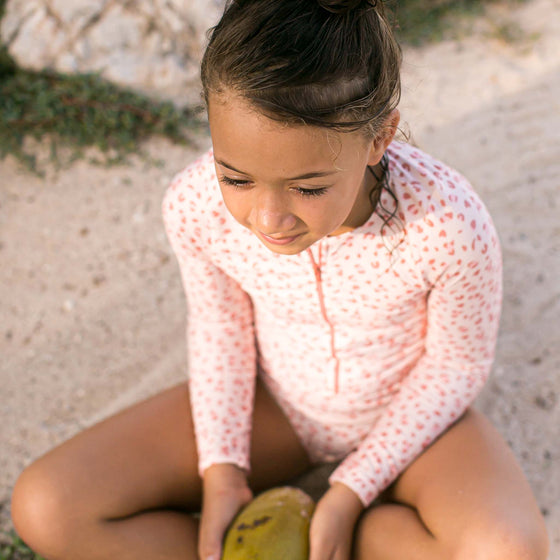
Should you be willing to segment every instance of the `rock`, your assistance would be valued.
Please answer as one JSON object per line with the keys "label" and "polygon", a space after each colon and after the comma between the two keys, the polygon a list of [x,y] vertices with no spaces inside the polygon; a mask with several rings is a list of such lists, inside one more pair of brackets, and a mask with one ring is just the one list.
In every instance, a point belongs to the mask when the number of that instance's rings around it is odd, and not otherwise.
{"label": "rock", "polygon": [[133,10],[129,10],[118,4],[114,4],[107,9],[97,23],[89,28],[85,35],[89,41],[91,50],[106,56],[112,53],[126,51],[136,51],[141,48],[143,39],[148,30],[149,24],[149,20],[142,15]]}
{"label": "rock", "polygon": [[309,540],[308,536],[310,521],[315,505],[312,499],[300,489],[289,487],[283,487],[270,490],[259,495],[242,510],[234,520],[226,535],[222,560],[307,560],[309,552]]}
{"label": "rock", "polygon": [[99,15],[105,7],[107,0],[75,0],[71,3],[66,0],[50,0],[48,4],[51,11],[62,24],[67,25],[72,25],[76,28],[81,29]]}
{"label": "rock", "polygon": [[60,27],[55,18],[51,17],[46,9],[38,9],[30,14],[22,23],[16,34],[16,38],[11,45],[10,54],[18,61],[23,58],[27,61],[26,67],[35,70],[39,70],[51,66],[64,49],[66,40],[64,30]]}
{"label": "rock", "polygon": [[0,41],[8,46],[9,53],[21,67],[34,70],[48,69],[69,73],[84,73],[95,72],[118,85],[131,88],[158,99],[172,100],[180,106],[200,104],[199,66],[206,41],[206,32],[219,18],[226,0],[198,0],[192,3],[181,0],[131,0],[127,2],[111,2],[105,0],[7,0],[5,14],[0,26]]}
{"label": "rock", "polygon": [[31,1],[14,3],[10,10],[7,10],[2,19],[0,26],[0,36],[1,42],[6,43],[11,42],[27,19],[35,12],[41,8],[40,0],[29,0]]}

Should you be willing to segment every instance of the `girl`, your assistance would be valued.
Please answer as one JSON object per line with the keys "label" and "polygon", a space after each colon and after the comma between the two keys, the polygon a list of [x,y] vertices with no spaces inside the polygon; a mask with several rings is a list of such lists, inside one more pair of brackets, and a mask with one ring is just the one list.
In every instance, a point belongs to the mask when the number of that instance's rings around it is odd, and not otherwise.
{"label": "girl", "polygon": [[[469,184],[457,173],[414,147],[393,141],[398,122],[400,53],[379,3],[372,0],[232,0],[212,35],[201,67],[214,149],[176,177],[162,205],[170,240],[178,259],[190,307],[189,334],[190,380],[89,429],[37,461],[22,474],[13,493],[12,516],[19,535],[47,559],[219,559],[225,528],[254,492],[281,484],[321,462],[341,461],[314,513],[310,531],[310,560],[438,559],[545,560],[548,551],[545,530],[535,499],[506,444],[481,414],[469,408],[491,369],[502,295],[500,249],[490,217]],[[200,522],[189,514],[203,509]]]}

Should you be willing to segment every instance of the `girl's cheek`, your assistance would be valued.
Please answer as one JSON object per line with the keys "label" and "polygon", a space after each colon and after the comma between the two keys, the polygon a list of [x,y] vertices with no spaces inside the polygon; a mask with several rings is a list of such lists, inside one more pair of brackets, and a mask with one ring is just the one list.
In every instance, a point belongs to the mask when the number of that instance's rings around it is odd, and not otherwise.
{"label": "girl's cheek", "polygon": [[242,214],[240,205],[238,200],[235,199],[237,198],[226,192],[225,193],[225,189],[222,189],[222,196],[226,207],[232,216],[238,221],[242,222]]}

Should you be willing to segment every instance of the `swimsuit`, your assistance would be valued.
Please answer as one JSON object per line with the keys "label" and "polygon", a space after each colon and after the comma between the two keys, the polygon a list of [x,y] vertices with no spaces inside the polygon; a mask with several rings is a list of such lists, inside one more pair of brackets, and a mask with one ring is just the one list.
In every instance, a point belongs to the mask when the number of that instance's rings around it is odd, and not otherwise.
{"label": "swimsuit", "polygon": [[[189,382],[201,473],[211,464],[228,462],[249,470],[249,446],[256,371],[286,414],[314,463],[344,459],[329,479],[349,486],[367,506],[431,443],[467,409],[481,389],[492,367],[502,298],[500,245],[491,218],[471,186],[455,171],[410,145],[393,142],[388,149],[390,186],[398,201],[397,215],[391,218],[380,210],[354,231],[322,239],[297,255],[281,255],[268,250],[254,234],[236,222],[225,207],[216,176],[211,150],[176,176],[166,194],[163,209],[168,236],[178,260],[188,303]],[[384,190],[378,208],[394,209],[394,199]]]}

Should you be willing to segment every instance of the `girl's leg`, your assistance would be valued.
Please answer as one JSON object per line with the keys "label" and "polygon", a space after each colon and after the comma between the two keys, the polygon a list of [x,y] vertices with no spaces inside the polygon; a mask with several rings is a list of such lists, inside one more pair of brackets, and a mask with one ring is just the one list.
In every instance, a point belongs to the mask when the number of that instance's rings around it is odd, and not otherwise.
{"label": "girl's leg", "polygon": [[[195,559],[197,547],[197,521],[189,514],[200,509],[201,483],[197,471],[197,459],[187,385],[183,384],[159,394],[118,414],[83,432],[48,453],[25,470],[17,481],[12,498],[12,517],[18,534],[36,551],[50,560],[166,559],[181,560]],[[249,482],[254,491],[278,484],[301,473],[309,467],[307,455],[282,412],[259,381],[256,392],[252,442],[252,473]]]}
{"label": "girl's leg", "polygon": [[388,499],[393,502],[370,508],[363,515],[357,528],[354,555],[355,560],[546,560],[548,541],[543,520],[530,488],[506,443],[483,415],[470,410],[415,461],[399,478],[388,492]]}

